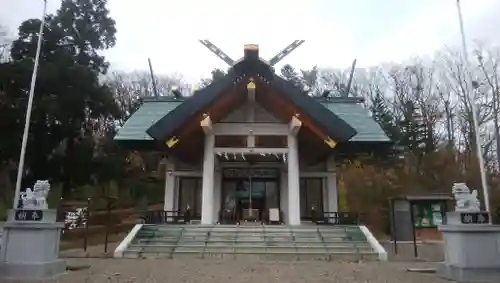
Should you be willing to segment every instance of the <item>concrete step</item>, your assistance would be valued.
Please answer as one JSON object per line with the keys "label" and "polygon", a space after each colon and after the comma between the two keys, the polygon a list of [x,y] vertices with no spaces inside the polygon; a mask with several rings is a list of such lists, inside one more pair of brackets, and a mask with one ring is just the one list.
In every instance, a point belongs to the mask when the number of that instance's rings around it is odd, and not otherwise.
{"label": "concrete step", "polygon": [[[288,237],[269,235],[227,235],[223,236],[215,235],[184,235],[186,234],[178,235],[148,235],[138,234],[136,238],[145,239],[153,239],[174,240],[181,239],[202,240],[206,240],[208,239],[216,241],[233,241],[237,240],[242,241],[296,241],[311,242],[320,241],[333,242],[350,241],[353,239],[349,236],[339,237],[319,237],[315,236],[305,237],[298,237],[288,236]],[[365,239],[361,239],[361,241],[365,241]]]}
{"label": "concrete step", "polygon": [[183,225],[182,225],[145,225],[142,230],[157,231],[184,231],[207,232],[229,232],[233,233],[234,231],[245,232],[259,232],[263,231],[270,232],[302,232],[307,233],[319,231],[338,232],[344,232],[347,230],[351,229],[351,226],[343,227],[332,227],[330,226],[326,228],[315,226],[311,228],[307,228],[286,226],[261,226],[257,227],[233,226],[224,226],[220,225],[212,226]]}
{"label": "concrete step", "polygon": [[182,227],[174,227],[158,225],[159,226],[143,226],[142,231],[159,231],[176,232],[181,232],[185,229]]}
{"label": "concrete step", "polygon": [[238,260],[239,259],[246,259],[250,258],[260,260],[315,260],[338,261],[377,261],[377,254],[372,252],[368,253],[345,253],[341,252],[321,253],[316,252],[298,253],[294,251],[278,251],[272,252],[266,251],[262,252],[256,251],[240,251],[236,250],[232,251],[223,251],[222,253],[214,252],[201,252],[197,250],[193,250],[177,251],[173,253],[169,252],[154,252],[132,251],[129,250],[124,252],[124,258],[181,258],[225,258]]}
{"label": "concrete step", "polygon": [[144,238],[161,237],[178,237],[183,234],[182,233],[174,234],[163,233],[145,232],[140,232],[135,236]]}
{"label": "concrete step", "polygon": [[210,238],[184,238],[138,238],[134,239],[133,243],[148,243],[152,244],[159,243],[168,243],[191,242],[216,243],[223,243],[227,244],[236,243],[263,243],[274,244],[279,243],[314,244],[366,244],[366,241],[359,241],[337,240],[323,240],[319,239],[309,240],[298,239],[292,240],[282,240],[258,238],[240,239],[223,239],[208,237]]}
{"label": "concrete step", "polygon": [[248,231],[236,229],[233,231],[219,231],[215,230],[211,231],[181,230],[183,231],[175,230],[168,230],[162,229],[156,230],[150,229],[148,230],[141,230],[141,233],[146,234],[181,234],[193,234],[228,235],[236,234],[247,235],[259,234],[277,235],[281,235],[285,236],[290,235],[300,236],[319,235],[347,235],[353,232],[339,231],[314,231],[310,232],[294,231],[268,231],[264,230],[258,231]]}
{"label": "concrete step", "polygon": [[205,240],[191,239],[182,238],[180,239],[150,238],[146,239],[135,239],[134,244],[148,244],[152,245],[187,243],[213,243],[229,245],[236,244],[253,244],[251,243],[259,244],[276,245],[294,243],[297,245],[327,245],[360,246],[370,246],[366,241],[322,241],[318,239],[314,241],[301,241],[303,240],[287,241],[277,240],[275,241],[267,239],[219,239],[209,238]]}
{"label": "concrete step", "polygon": [[123,255],[127,257],[177,258],[185,256],[189,258],[227,257],[232,258],[255,256],[260,259],[283,259],[302,260],[306,259],[327,260],[375,260],[379,257],[373,250],[358,227],[348,226],[330,227],[308,226],[297,227],[287,226],[246,226],[224,225],[209,226],[199,225],[144,225]]}
{"label": "concrete step", "polygon": [[205,232],[187,231],[171,233],[172,232],[158,231],[141,231],[137,234],[140,236],[176,236],[180,235],[187,236],[204,236],[209,235],[215,237],[231,237],[235,236],[242,237],[267,236],[268,237],[281,237],[285,238],[289,237],[302,238],[330,237],[335,238],[344,238],[352,235],[343,232],[327,233],[320,233],[322,234],[316,232],[312,233],[279,233],[265,232],[263,231],[258,233],[256,232],[241,232],[237,231],[233,232]]}
{"label": "concrete step", "polygon": [[161,249],[184,248],[226,248],[249,249],[254,248],[277,249],[294,249],[298,250],[302,249],[321,250],[371,250],[371,247],[368,245],[359,246],[347,245],[308,245],[302,244],[302,245],[290,243],[286,244],[272,245],[268,245],[264,243],[240,243],[232,245],[223,244],[217,243],[187,243],[177,244],[171,243],[173,244],[134,244],[130,245],[129,249],[156,249],[161,250]]}

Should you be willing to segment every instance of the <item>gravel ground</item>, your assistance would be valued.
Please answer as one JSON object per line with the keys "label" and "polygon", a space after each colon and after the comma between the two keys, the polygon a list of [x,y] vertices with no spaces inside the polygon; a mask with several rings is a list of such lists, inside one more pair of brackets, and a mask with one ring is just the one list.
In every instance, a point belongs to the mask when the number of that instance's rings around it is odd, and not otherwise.
{"label": "gravel ground", "polygon": [[381,242],[388,254],[389,261],[401,261],[405,262],[412,261],[439,262],[444,261],[444,248],[442,242],[437,242],[417,243],[417,257],[415,257],[414,252],[414,248],[413,243],[397,243],[398,254],[395,254],[394,245],[388,242]]}
{"label": "gravel ground", "polygon": [[[61,252],[61,256],[67,259],[70,266],[81,266],[90,265],[90,268],[77,271],[72,271],[56,279],[43,281],[49,283],[148,283],[187,282],[220,283],[229,282],[233,283],[256,282],[262,283],[271,282],[285,282],[289,283],[308,282],[369,283],[422,283],[438,283],[451,282],[439,278],[434,274],[410,273],[405,270],[411,267],[425,268],[429,267],[434,268],[438,266],[433,262],[443,261],[442,243],[427,243],[418,245],[419,256],[417,260],[413,255],[413,244],[398,244],[399,250],[398,255],[393,254],[391,243],[385,242],[383,244],[389,255],[389,260],[394,262],[381,263],[377,262],[351,263],[312,261],[260,261],[253,259],[221,260],[207,259],[147,260],[101,259],[111,255],[118,243],[109,243],[109,254],[104,254],[102,245],[91,246],[86,253],[81,249],[66,250]],[[2,281],[2,283],[19,283],[15,281]]]}
{"label": "gravel ground", "polygon": [[[276,282],[296,283],[301,282],[376,283],[439,283],[450,282],[439,278],[434,274],[410,273],[405,270],[409,267],[436,267],[430,263],[404,263],[400,262],[384,263],[350,263],[311,261],[276,262],[272,261],[256,261],[240,259],[236,260],[213,260],[209,259],[199,260],[188,259],[184,260],[128,260],[106,259],[72,259],[67,262],[73,265],[92,265],[88,270],[73,271],[56,279],[44,281],[54,283],[108,283],[112,282],[141,283],[191,282],[218,283],[230,282],[234,283],[257,282],[261,283]],[[8,281],[2,283],[12,283],[15,281]]]}
{"label": "gravel ground", "polygon": [[63,258],[81,258],[85,257],[96,258],[106,258],[113,257],[114,251],[118,245],[120,243],[109,243],[108,248],[108,252],[106,253],[103,251],[105,250],[104,245],[97,245],[89,246],[86,252],[82,248],[72,249],[60,251],[60,257]]}

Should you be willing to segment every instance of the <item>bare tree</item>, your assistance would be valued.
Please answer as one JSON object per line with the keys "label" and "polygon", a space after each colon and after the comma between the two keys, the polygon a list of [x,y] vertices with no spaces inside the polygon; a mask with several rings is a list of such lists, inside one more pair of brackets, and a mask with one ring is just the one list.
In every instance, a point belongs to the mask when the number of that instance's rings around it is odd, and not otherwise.
{"label": "bare tree", "polygon": [[349,69],[324,69],[316,71],[317,83],[318,92],[320,93],[325,90],[331,91],[332,95],[340,97],[346,96],[360,96],[360,91],[358,81],[355,72],[349,93],[346,92],[350,74],[351,70]]}
{"label": "bare tree", "polygon": [[499,73],[500,53],[500,49],[497,48],[493,49],[485,49],[483,45],[479,45],[475,52],[476,58],[478,62],[480,71],[482,72],[482,75],[486,81],[488,87],[491,94],[491,98],[492,114],[495,145],[495,156],[496,154],[495,163],[495,167],[498,171],[498,166],[500,166],[500,142],[499,119],[500,103],[499,98],[500,90],[500,86],[498,78]]}
{"label": "bare tree", "polygon": [[[472,112],[470,104],[467,83],[467,68],[462,63],[460,58],[461,54],[452,50],[448,49],[440,54],[439,55],[438,62],[445,71],[440,78],[440,86],[445,85],[447,90],[451,93],[451,95],[457,99],[456,115],[459,128],[461,135],[460,139],[463,141],[464,150],[470,150],[474,148],[474,129],[473,125]],[[479,119],[479,125],[483,124],[483,119]]]}
{"label": "bare tree", "polygon": [[[473,120],[471,102],[468,89],[473,89],[474,93],[472,93],[473,101],[477,105],[478,130],[482,141],[483,155],[487,166],[492,164],[494,153],[494,136],[491,132],[494,115],[493,102],[493,93],[486,77],[480,66],[473,64],[469,66],[464,66],[461,58],[462,54],[451,49],[447,49],[439,54],[437,61],[440,65],[443,71],[439,78],[439,88],[449,91],[450,95],[450,101],[455,101],[454,106],[453,120],[457,126],[458,134],[456,137],[456,142],[460,151],[471,152],[476,151],[475,140],[475,129],[473,125]],[[467,86],[468,82],[467,78],[469,71],[472,76],[473,80],[471,88]],[[443,96],[447,95],[443,92]]]}
{"label": "bare tree", "polygon": [[0,24],[0,62],[3,62],[8,59],[9,55],[9,50],[12,39],[9,34],[7,27],[4,26]]}
{"label": "bare tree", "polygon": [[[122,118],[117,122],[121,127],[131,114],[137,109],[140,104],[140,100],[148,97],[153,98],[155,95],[155,91],[153,88],[152,78],[148,72],[134,72],[130,73],[124,72],[111,72],[105,80],[107,85],[111,87],[118,105],[122,114]],[[173,96],[173,90],[179,90],[183,95],[187,95],[190,90],[189,85],[183,82],[181,76],[156,76],[155,78],[157,91],[160,96]]]}
{"label": "bare tree", "polygon": [[301,70],[302,77],[307,91],[312,95],[314,96],[318,96],[320,94],[320,90],[318,88],[318,77],[319,71],[317,67],[318,66],[312,66],[314,67],[309,70]]}

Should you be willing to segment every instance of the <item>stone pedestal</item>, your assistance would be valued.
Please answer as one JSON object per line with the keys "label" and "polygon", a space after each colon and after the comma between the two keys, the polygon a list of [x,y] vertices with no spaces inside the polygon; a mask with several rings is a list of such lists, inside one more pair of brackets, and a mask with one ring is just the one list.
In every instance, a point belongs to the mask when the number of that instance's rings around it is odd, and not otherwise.
{"label": "stone pedestal", "polygon": [[459,282],[500,282],[500,225],[478,224],[462,224],[459,212],[447,213],[447,224],[439,227],[439,230],[443,232],[445,248],[445,261],[438,270],[438,274],[442,277]]}
{"label": "stone pedestal", "polygon": [[50,278],[55,277],[66,272],[66,265],[64,260],[58,258],[59,254],[60,235],[65,223],[56,223],[56,210],[46,209],[48,210],[10,210],[7,221],[4,226],[3,231],[2,244],[0,252],[0,278],[19,280],[33,280]]}

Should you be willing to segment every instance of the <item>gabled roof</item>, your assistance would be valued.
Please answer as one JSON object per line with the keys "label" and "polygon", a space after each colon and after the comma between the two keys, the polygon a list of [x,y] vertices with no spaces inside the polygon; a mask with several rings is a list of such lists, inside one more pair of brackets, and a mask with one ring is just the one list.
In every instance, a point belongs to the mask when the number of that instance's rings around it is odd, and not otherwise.
{"label": "gabled roof", "polygon": [[326,132],[330,137],[339,142],[344,142],[349,140],[358,133],[348,122],[347,122],[340,117],[334,112],[330,111],[324,107],[314,98],[303,93],[304,92],[293,85],[293,84],[277,75],[273,73],[272,78],[270,82],[270,86],[275,88],[287,99],[311,117],[316,124],[320,125],[326,129]]}
{"label": "gabled roof", "polygon": [[170,97],[162,97],[159,99],[145,99],[141,106],[129,118],[121,128],[119,128],[118,132],[114,138],[117,141],[141,141],[154,140],[150,135],[146,133],[147,129],[152,125],[156,123],[167,114],[183,103],[183,100],[175,100]]}
{"label": "gabled roof", "polygon": [[[337,98],[323,99],[313,98],[324,108],[333,113],[353,127],[357,134],[349,141],[350,143],[369,142],[390,142],[390,140],[381,128],[370,116],[364,107],[355,100],[351,99]],[[157,122],[163,117],[179,106],[185,103],[184,100],[177,100],[170,97],[161,97],[158,99],[145,99],[141,106],[126,122],[119,130],[114,139],[119,142],[124,141],[134,142],[151,141],[154,139],[146,132],[150,126]]]}
{"label": "gabled roof", "polygon": [[224,94],[224,92],[232,87],[241,80],[241,76],[238,76],[236,73],[232,72],[222,78],[217,80],[206,87],[196,92],[192,96],[188,98],[181,104],[173,110],[168,112],[155,123],[150,126],[147,132],[151,137],[157,140],[163,140],[170,136],[178,127],[180,127],[194,115],[203,109],[203,107],[207,106],[216,101],[218,97]]}
{"label": "gabled roof", "polygon": [[345,121],[349,123],[358,133],[349,142],[392,142],[377,122],[370,116],[368,112],[361,103],[357,103],[356,101],[343,98],[332,98],[327,100],[323,100],[320,102],[325,108],[334,113],[335,113]]}
{"label": "gabled roof", "polygon": [[197,92],[176,108],[168,113],[148,129],[147,133],[156,140],[164,140],[169,138],[174,132],[185,124],[190,119],[195,115],[216,101],[219,96],[223,95],[225,91],[229,89],[238,83],[242,83],[252,77],[258,78],[269,85],[271,88],[276,89],[281,96],[313,120],[315,124],[323,128],[328,136],[338,142],[343,142],[347,141],[356,135],[356,130],[344,120],[324,107],[313,98],[306,95],[291,83],[276,75],[266,63],[258,59],[256,60],[244,60],[234,66],[228,74],[223,78],[214,82],[205,88]]}

